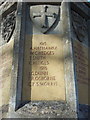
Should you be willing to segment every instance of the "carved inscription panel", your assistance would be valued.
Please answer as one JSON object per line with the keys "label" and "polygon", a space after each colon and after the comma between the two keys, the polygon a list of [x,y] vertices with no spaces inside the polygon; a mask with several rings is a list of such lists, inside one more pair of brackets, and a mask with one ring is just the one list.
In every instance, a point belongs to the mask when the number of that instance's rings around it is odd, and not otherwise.
{"label": "carved inscription panel", "polygon": [[74,52],[75,58],[76,70],[76,74],[78,83],[79,95],[79,100],[81,104],[88,104],[88,87],[90,76],[89,78],[88,65],[88,61],[89,63],[88,59],[89,61],[88,56],[88,47],[82,43],[78,41],[75,40],[74,43]]}
{"label": "carved inscription panel", "polygon": [[48,35],[43,34],[39,35],[32,35],[34,36],[27,35],[26,38],[25,46],[24,59],[24,64],[23,81],[23,100],[31,100],[35,101],[44,100],[57,100],[65,101],[65,90],[64,73],[64,69],[63,62],[64,64],[63,55],[63,45],[62,40],[61,40],[59,35]]}

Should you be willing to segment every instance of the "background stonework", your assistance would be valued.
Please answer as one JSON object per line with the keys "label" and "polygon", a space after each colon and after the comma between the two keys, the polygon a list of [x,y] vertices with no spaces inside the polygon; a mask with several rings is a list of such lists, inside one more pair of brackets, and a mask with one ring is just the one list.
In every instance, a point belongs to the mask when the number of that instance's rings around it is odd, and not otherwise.
{"label": "background stonework", "polygon": [[[72,3],[72,12],[71,11],[72,15],[72,37],[74,46],[75,48],[75,44],[77,44],[75,49],[74,47],[74,52],[77,51],[78,50],[77,54],[78,53],[79,53],[77,59],[76,56],[77,56],[76,53],[74,53],[75,57],[75,61],[78,63],[77,66],[75,62],[76,67],[76,71],[79,71],[81,69],[81,71],[83,72],[81,73],[77,73],[78,88],[79,102],[79,110],[80,116],[82,116],[86,118],[87,116],[88,118],[89,110],[90,108],[88,92],[89,92],[89,82],[90,78],[89,73],[89,61],[90,63],[89,54],[90,47],[89,45],[90,43],[89,38],[90,40],[89,35],[90,34],[89,31],[90,25],[88,23],[89,19],[90,21],[90,16],[86,16],[90,14],[90,4],[88,3],[83,3],[79,4],[81,3]],[[80,9],[75,8],[73,5],[75,5],[79,6]],[[82,68],[81,68],[80,67],[81,63],[82,64]],[[85,79],[82,79],[82,75],[83,77]],[[78,49],[76,50],[76,48],[80,48]],[[81,61],[79,60],[82,59]],[[80,10],[81,9],[83,10]],[[82,55],[79,55],[80,54]]]}
{"label": "background stonework", "polygon": [[[11,3],[3,2],[5,3],[1,3],[0,5],[1,13],[0,11],[1,20],[1,24],[0,22],[1,28],[1,35],[0,37],[2,37],[2,39],[0,39],[0,52],[1,50],[0,59],[0,110],[2,113],[2,115],[6,116],[6,114],[8,111],[9,101],[10,97],[10,93],[11,79],[12,65],[13,53],[14,37],[14,33],[15,21],[14,17],[15,19],[14,15],[16,14],[10,14],[15,12],[12,11],[16,11],[15,8],[16,7],[12,5],[15,3]],[[10,36],[7,36],[8,34]],[[3,26],[2,24],[3,22]],[[13,28],[13,32],[12,30]],[[7,35],[5,35],[6,33]],[[6,36],[6,38],[4,37]],[[12,6],[14,7],[11,7]]]}

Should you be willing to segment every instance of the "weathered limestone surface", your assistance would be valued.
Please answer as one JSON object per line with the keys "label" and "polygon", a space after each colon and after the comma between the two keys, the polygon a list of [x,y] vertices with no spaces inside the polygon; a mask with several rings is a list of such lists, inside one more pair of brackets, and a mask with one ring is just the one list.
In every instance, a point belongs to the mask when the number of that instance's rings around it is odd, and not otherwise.
{"label": "weathered limestone surface", "polygon": [[89,60],[88,56],[89,46],[88,39],[89,41],[88,34],[88,26],[86,17],[82,17],[82,14],[80,14],[77,12],[72,10],[72,26],[73,30],[72,37],[73,41],[74,53],[75,57],[76,69],[76,74],[78,83],[79,99],[79,103],[84,104],[88,104],[88,83],[89,85],[88,80],[90,79],[88,74],[88,70],[89,66],[88,67]]}
{"label": "weathered limestone surface", "polygon": [[9,103],[10,96],[10,92],[11,78],[12,65],[13,53],[13,43],[14,41],[12,36],[12,39],[6,44],[0,47],[0,51],[2,51],[1,55],[0,56],[0,69],[1,67],[0,72],[0,107],[2,107],[2,110],[8,108],[6,107]]}
{"label": "weathered limestone surface", "polygon": [[[30,46],[30,35],[26,35],[25,45],[24,66],[23,91],[23,100],[30,100],[34,101],[43,100],[50,100],[65,101],[65,89],[64,72],[64,63],[63,58],[64,60],[63,53],[63,43],[62,39],[59,34],[55,35],[51,34],[45,35],[41,34],[37,35],[33,34],[35,35],[32,35],[32,49]],[[42,91],[41,94],[37,94],[41,91]],[[30,59],[31,56],[31,61]],[[41,51],[40,49],[41,47]],[[31,78],[30,76],[31,74]],[[29,92],[26,92],[27,91]]]}
{"label": "weathered limestone surface", "polygon": [[[1,9],[0,14],[1,17],[2,13],[6,12],[4,13],[7,13],[9,10],[10,12],[10,7],[11,7],[16,3],[14,2],[7,2],[7,0],[0,5],[0,11]],[[13,8],[14,8],[14,7],[13,6]]]}
{"label": "weathered limestone surface", "polygon": [[88,113],[89,108],[88,104],[89,106],[89,98],[88,94],[89,88],[89,82],[90,78],[89,73],[89,62],[90,60],[89,55],[90,45],[89,47],[90,41],[89,42],[90,38],[90,35],[89,37],[90,31],[90,22],[89,24],[90,18],[90,8],[89,3],[85,3],[84,5],[84,3],[80,5],[80,3],[78,4],[75,3],[77,7],[75,8],[72,4],[72,29],[73,27],[72,32],[72,37],[73,41],[74,53],[76,74],[76,78],[78,83],[78,88],[79,104],[80,104],[79,107],[79,114],[80,112],[79,116],[82,117],[87,118],[89,113]]}
{"label": "weathered limestone surface", "polygon": [[[74,67],[72,51],[72,45],[70,36],[70,17],[69,4],[67,3],[62,3],[61,10],[61,21],[58,22],[59,23],[61,22],[61,26],[60,28],[57,23],[57,27],[54,26],[55,29],[52,29],[52,31],[48,31],[50,32],[46,34],[57,34],[58,32],[63,35],[61,35],[63,40],[64,46],[63,45],[64,51],[64,66],[67,66],[63,69],[65,69],[64,80],[65,78],[66,96],[66,101],[62,102],[61,100],[57,101],[53,100],[54,101],[38,101],[28,101],[28,104],[27,101],[22,101],[22,97],[23,74],[23,66],[25,50],[26,50],[24,45],[25,45],[24,39],[25,41],[26,35],[25,33],[28,33],[30,36],[32,32],[36,34],[42,34],[32,23],[29,15],[29,10],[30,4],[25,4],[19,3],[18,6],[17,23],[16,27],[18,31],[17,30],[15,38],[14,55],[14,63],[13,76],[11,88],[12,92],[10,101],[10,105],[9,110],[8,117],[21,118],[33,118],[37,117],[41,118],[45,117],[48,118],[52,117],[56,118],[77,118],[77,100],[75,82],[76,82],[74,78]],[[35,109],[35,111],[37,112],[33,113]],[[27,90],[26,92],[27,92],[30,94]],[[27,21],[27,23],[24,22]],[[24,28],[26,27],[27,29]],[[31,43],[33,42],[32,40]],[[19,84],[14,84],[17,83]],[[28,32],[27,30],[28,28]],[[29,9],[26,9],[27,8]],[[61,28],[63,29],[60,29]],[[62,31],[59,31],[60,30]],[[45,112],[46,111],[48,112]]]}
{"label": "weathered limestone surface", "polygon": [[[88,46],[88,42],[87,25],[87,21],[75,11],[72,11],[72,16],[73,24],[66,22],[64,22],[66,18],[70,22],[69,20],[70,16],[67,16],[68,11],[66,14],[63,14],[67,9],[63,9],[65,10],[60,12],[62,12],[62,19],[64,20],[62,23],[64,28],[62,29],[64,30],[63,33],[64,33],[62,37],[64,37],[63,40],[64,44],[65,66],[65,72],[66,92],[67,96],[62,97],[65,98],[68,100],[69,104],[64,102],[45,102],[47,101],[39,102],[30,102],[27,104],[19,104],[21,105],[19,109],[17,108],[16,112],[15,113],[16,95],[16,88],[15,79],[17,78],[13,78],[13,83],[11,83],[11,79],[12,65],[13,53],[14,36],[12,36],[12,37],[8,43],[3,42],[0,41],[0,51],[2,51],[2,54],[0,54],[0,98],[3,98],[1,99],[0,100],[0,113],[2,110],[3,114],[3,117],[5,117],[9,107],[11,107],[9,112],[10,112],[7,117],[28,118],[33,117],[37,118],[40,117],[44,118],[46,117],[63,118],[67,118],[76,117],[76,112],[78,111],[75,111],[77,106],[76,107],[77,100],[76,96],[72,96],[76,94],[76,89],[74,89],[71,87],[75,85],[75,81],[72,82],[72,80],[76,78],[74,75],[74,72],[72,71],[74,68],[73,63],[72,44],[71,39],[75,42],[75,41],[79,41],[75,43],[78,44],[76,43],[80,44],[81,47],[82,45],[82,44],[86,47]],[[22,22],[21,18],[22,12],[21,14],[22,9],[21,11],[18,11],[18,16],[17,21],[18,19],[17,25],[19,29],[17,30],[15,38],[15,51],[14,51],[16,54],[14,57],[16,56],[15,61],[14,61],[16,65],[14,76],[14,77],[18,77],[17,76],[18,67],[20,67],[22,68],[21,64],[18,66],[17,63],[17,62],[22,63],[23,49],[23,44],[25,29],[22,33],[21,36],[16,36],[21,34],[20,33],[21,28],[24,29],[25,25],[22,23],[26,21],[24,17],[24,21]],[[88,92],[88,85],[87,81],[84,81],[82,84],[82,81],[78,81],[79,95],[79,102],[83,104],[87,104],[88,102],[88,100],[86,99],[82,99],[83,97],[86,98],[88,95],[87,90]],[[9,7],[12,6],[13,6],[14,3],[3,3],[1,8],[2,9],[2,13],[1,12],[0,14],[5,13],[4,15],[5,15],[10,12],[11,11],[13,11],[13,7]],[[79,108],[81,115],[80,113],[80,117],[84,117],[87,118],[88,114],[88,107],[86,106],[82,106],[82,104]],[[9,103],[10,93],[10,86],[15,91],[11,94],[13,94],[13,98],[11,95],[11,100]],[[86,9],[85,11],[86,17],[88,20],[87,13],[88,13]],[[18,62],[18,54],[21,57]],[[70,24],[72,25],[72,29],[73,29],[71,32]],[[20,97],[21,97],[19,93],[18,99],[21,100]],[[20,83],[18,87],[22,87]],[[85,90],[81,90],[84,86]],[[21,76],[18,75],[18,76],[21,80]],[[25,9],[23,11],[24,16],[25,15],[24,11]],[[28,26],[28,20],[27,22],[27,28]],[[10,102],[11,106],[8,106]],[[21,8],[18,6],[20,10]],[[6,12],[4,11],[10,11],[8,12]],[[28,13],[28,17],[29,19],[29,15]],[[20,46],[20,50],[19,52],[19,48]],[[22,73],[22,71],[21,70],[21,75]],[[84,7],[87,8],[87,7],[88,6]],[[69,26],[69,27],[66,26],[70,25]],[[85,97],[83,96],[84,94],[85,96]],[[80,3],[79,6],[80,8]],[[14,9],[15,11],[15,6]],[[23,24],[23,26],[21,25],[22,24]],[[85,55],[84,58],[86,55],[85,53]],[[69,33],[69,37],[68,35]],[[20,51],[20,55],[19,53]],[[70,91],[71,89],[71,93]]]}
{"label": "weathered limestone surface", "polygon": [[0,44],[0,113],[2,113],[3,117],[6,117],[6,113],[8,112],[10,96],[10,93],[11,79],[12,66],[13,52],[14,36],[14,32],[15,22],[15,13],[14,15],[15,11],[16,8],[13,1],[13,3],[8,2],[10,3],[5,2],[0,5],[1,12],[0,10],[0,16],[1,24],[0,22],[1,27]]}

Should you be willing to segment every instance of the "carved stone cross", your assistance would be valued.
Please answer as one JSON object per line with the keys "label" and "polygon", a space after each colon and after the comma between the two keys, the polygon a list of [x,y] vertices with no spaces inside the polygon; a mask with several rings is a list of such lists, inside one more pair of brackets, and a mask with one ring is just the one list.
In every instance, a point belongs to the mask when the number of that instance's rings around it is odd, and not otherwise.
{"label": "carved stone cross", "polygon": [[33,18],[40,17],[42,17],[42,22],[41,20],[42,24],[42,28],[48,28],[48,20],[47,22],[48,17],[53,17],[54,19],[55,13],[51,14],[53,13],[49,13],[47,12],[48,6],[44,6],[44,9],[40,12],[42,13],[36,13],[38,14],[34,13],[33,16]]}

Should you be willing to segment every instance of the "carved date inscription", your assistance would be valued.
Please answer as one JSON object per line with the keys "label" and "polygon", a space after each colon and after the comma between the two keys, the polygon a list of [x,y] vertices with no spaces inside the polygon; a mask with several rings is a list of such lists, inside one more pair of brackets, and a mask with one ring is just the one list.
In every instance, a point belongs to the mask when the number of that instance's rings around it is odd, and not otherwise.
{"label": "carved date inscription", "polygon": [[[59,35],[56,36],[52,35],[33,35],[31,43],[30,42],[30,38],[28,35],[26,38],[25,51],[24,64],[24,68],[23,85],[23,92],[24,96],[23,99],[26,99],[26,95],[27,97],[29,93],[29,95],[28,99],[35,100],[65,100],[65,92],[64,77],[63,60],[63,48],[62,39],[61,41]],[[26,92],[27,90],[27,94]]]}

